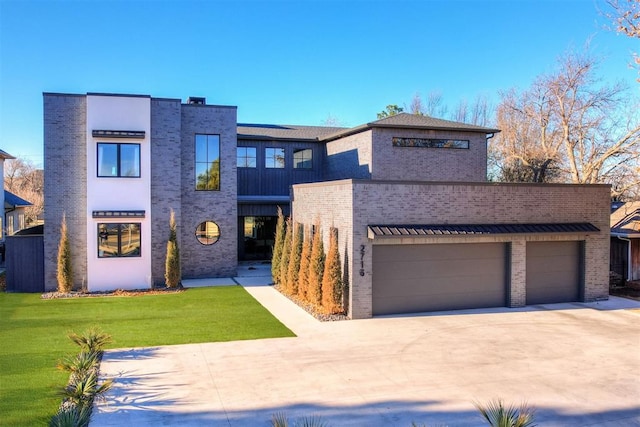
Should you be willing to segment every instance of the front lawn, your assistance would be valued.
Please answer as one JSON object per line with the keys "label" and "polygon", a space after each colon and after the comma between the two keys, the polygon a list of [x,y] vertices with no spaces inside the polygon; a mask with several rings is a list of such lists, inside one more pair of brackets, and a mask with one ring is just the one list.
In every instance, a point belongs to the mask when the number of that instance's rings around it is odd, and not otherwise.
{"label": "front lawn", "polygon": [[126,348],[206,342],[213,342],[295,336],[292,332],[277,320],[240,286],[190,289],[181,293],[127,297],[105,297],[43,300],[39,294],[14,294],[0,293],[0,415],[0,426],[23,426],[46,425],[62,400],[56,391],[68,381],[68,373],[56,370],[56,362],[66,355],[76,354],[77,349],[66,336],[71,331],[81,333],[94,324],[114,338],[109,348]]}

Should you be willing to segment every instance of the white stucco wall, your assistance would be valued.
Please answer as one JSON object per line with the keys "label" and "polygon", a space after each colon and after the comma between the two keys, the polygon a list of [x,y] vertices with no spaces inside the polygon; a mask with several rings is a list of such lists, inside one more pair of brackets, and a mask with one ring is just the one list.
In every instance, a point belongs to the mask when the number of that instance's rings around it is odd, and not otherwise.
{"label": "white stucco wall", "polygon": [[[150,186],[151,182],[150,117],[150,97],[87,95],[87,265],[86,285],[90,291],[149,288],[152,282],[151,271],[151,205]],[[140,178],[97,178],[97,146],[99,142],[118,143],[133,143],[140,144]],[[126,258],[98,258],[98,223],[114,223],[129,222],[141,223],[141,256]],[[94,210],[110,210],[114,211],[133,210],[145,210],[145,218],[117,219],[91,218]],[[116,130],[145,131],[145,139],[132,139],[100,137],[93,138],[92,130]]]}

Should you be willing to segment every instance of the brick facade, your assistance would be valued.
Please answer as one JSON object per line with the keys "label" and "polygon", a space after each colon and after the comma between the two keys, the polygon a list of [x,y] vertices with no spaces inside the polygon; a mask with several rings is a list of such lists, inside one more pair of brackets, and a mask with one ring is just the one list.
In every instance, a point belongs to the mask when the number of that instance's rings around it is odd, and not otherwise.
{"label": "brick facade", "polygon": [[[421,182],[344,180],[344,181],[294,186],[293,218],[298,222],[311,223],[316,217],[321,220],[323,228],[333,224],[340,229],[341,248],[346,246],[350,262],[350,317],[364,318],[372,316],[372,244],[421,244],[511,242],[510,306],[523,306],[526,300],[526,241],[580,240],[585,242],[584,277],[585,301],[608,298],[609,204],[609,185],[546,185],[475,183],[429,183]],[[371,224],[438,224],[565,223],[569,222],[590,222],[602,231],[592,234],[547,234],[480,236],[448,236],[386,239],[382,241],[370,240],[366,227]],[[360,255],[364,245],[364,257]],[[362,268],[365,275],[358,274]]]}
{"label": "brick facade", "polygon": [[44,93],[44,156],[45,160],[44,175],[44,220],[47,225],[44,237],[44,256],[45,290],[56,290],[57,256],[60,237],[60,225],[64,214],[70,238],[75,287],[80,288],[85,282],[87,274],[87,262],[86,253],[87,249],[86,228],[87,223],[86,174],[86,96]]}

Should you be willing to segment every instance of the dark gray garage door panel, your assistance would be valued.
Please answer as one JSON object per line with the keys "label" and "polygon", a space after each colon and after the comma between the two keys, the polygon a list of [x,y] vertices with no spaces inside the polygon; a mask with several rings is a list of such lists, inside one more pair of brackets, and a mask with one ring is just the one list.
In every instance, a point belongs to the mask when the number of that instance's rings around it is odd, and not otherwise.
{"label": "dark gray garage door panel", "polygon": [[373,297],[373,315],[473,308],[504,306],[506,302],[506,247],[504,243],[495,244],[486,244],[393,245],[373,246]]}
{"label": "dark gray garage door panel", "polygon": [[582,275],[580,274],[582,250],[580,241],[569,241],[565,242],[527,242],[526,285],[526,305],[578,301],[580,297],[580,283]]}

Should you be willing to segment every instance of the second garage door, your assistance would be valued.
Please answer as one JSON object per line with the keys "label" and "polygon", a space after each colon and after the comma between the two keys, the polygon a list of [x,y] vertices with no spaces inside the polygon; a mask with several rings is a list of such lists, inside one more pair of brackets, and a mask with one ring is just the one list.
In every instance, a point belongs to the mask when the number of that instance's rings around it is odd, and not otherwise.
{"label": "second garage door", "polygon": [[506,266],[507,250],[505,243],[480,243],[476,244],[392,245],[373,245],[373,280],[372,299],[374,315],[476,308],[506,306],[507,272]]}
{"label": "second garage door", "polygon": [[580,301],[580,297],[581,273],[580,273],[582,246],[580,241],[561,241],[559,242],[528,242],[526,250],[527,259],[526,264],[526,305]]}

